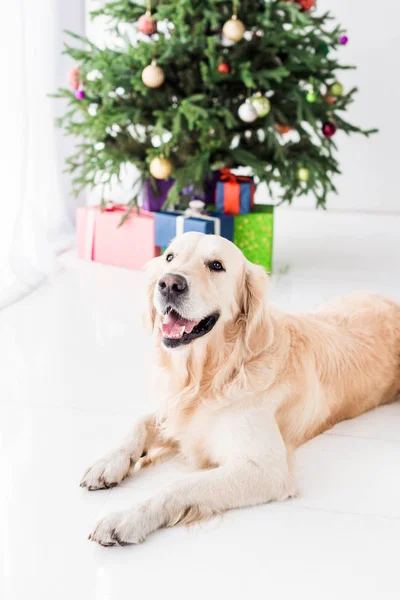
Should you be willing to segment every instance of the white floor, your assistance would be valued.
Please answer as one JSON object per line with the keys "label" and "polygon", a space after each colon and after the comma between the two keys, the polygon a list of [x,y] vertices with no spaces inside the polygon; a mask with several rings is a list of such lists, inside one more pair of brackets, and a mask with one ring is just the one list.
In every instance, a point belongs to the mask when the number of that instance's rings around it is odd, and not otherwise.
{"label": "white floor", "polygon": [[[112,490],[89,493],[79,488],[80,477],[87,466],[121,438],[138,415],[150,409],[148,383],[152,375],[147,358],[149,343],[140,330],[137,301],[142,274],[80,262],[70,255],[64,258],[62,269],[49,284],[0,314],[0,561],[0,597],[5,600],[113,600],[142,597],[151,600],[166,597],[176,600],[205,598],[338,599],[398,599],[400,594],[399,564],[400,516],[400,401],[338,426],[302,447],[297,453],[297,470],[302,492],[301,498],[285,503],[232,512],[199,528],[158,531],[141,546],[105,549],[87,541],[87,536],[98,517],[141,500],[173,477],[185,476],[183,466],[169,464],[146,472]],[[280,211],[276,218],[275,273],[273,280],[273,301],[282,308],[295,311],[313,308],[318,303],[357,289],[377,290],[400,301],[400,217]]]}

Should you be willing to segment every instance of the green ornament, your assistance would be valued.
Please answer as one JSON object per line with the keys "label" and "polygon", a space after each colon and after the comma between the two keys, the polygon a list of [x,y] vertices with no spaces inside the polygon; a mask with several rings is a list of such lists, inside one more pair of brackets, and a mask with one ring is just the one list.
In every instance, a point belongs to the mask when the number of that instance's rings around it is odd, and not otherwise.
{"label": "green ornament", "polygon": [[316,92],[315,94],[314,90],[311,90],[307,93],[306,98],[307,102],[312,103],[313,103],[316,101],[317,97]]}
{"label": "green ornament", "polygon": [[336,81],[330,86],[329,91],[329,95],[336,97],[341,96],[342,96],[344,89],[343,85],[340,82]]}
{"label": "green ornament", "polygon": [[256,112],[258,117],[263,117],[269,114],[271,107],[270,101],[265,97],[263,96],[255,96],[255,97],[251,99],[251,103],[254,108]]}
{"label": "green ornament", "polygon": [[309,181],[310,173],[309,169],[304,167],[297,169],[297,177],[299,181],[307,183]]}
{"label": "green ornament", "polygon": [[330,51],[330,47],[326,43],[322,43],[319,48],[320,52],[326,56],[328,55]]}

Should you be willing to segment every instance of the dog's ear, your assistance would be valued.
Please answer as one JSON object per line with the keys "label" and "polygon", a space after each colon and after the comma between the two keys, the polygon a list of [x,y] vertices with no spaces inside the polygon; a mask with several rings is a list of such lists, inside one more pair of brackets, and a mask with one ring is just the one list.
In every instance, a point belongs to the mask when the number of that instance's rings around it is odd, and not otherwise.
{"label": "dog's ear", "polygon": [[154,292],[155,286],[160,276],[164,259],[160,256],[153,259],[145,265],[144,270],[147,279],[144,292],[142,295],[142,323],[144,327],[149,333],[153,332],[156,316],[156,311],[154,305]]}
{"label": "dog's ear", "polygon": [[268,277],[263,267],[248,262],[245,273],[242,306],[242,312],[244,324],[244,341],[246,348],[250,355],[256,355],[269,346],[273,340],[273,328],[271,319],[268,313],[267,303],[268,287]]}

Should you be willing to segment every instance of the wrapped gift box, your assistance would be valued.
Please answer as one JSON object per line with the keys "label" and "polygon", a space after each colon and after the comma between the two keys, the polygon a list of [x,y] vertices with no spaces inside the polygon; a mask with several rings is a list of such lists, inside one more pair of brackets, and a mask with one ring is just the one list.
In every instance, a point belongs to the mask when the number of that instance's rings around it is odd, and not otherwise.
{"label": "wrapped gift box", "polygon": [[79,258],[132,269],[140,269],[151,259],[160,254],[160,248],[155,246],[154,235],[154,213],[132,211],[122,226],[120,226],[121,219],[128,208],[120,205],[112,205],[102,211],[100,207],[85,207],[77,209],[77,252]]}
{"label": "wrapped gift box", "polygon": [[174,184],[174,179],[160,180],[154,178],[150,179],[146,179],[144,183],[142,203],[142,208],[145,210],[154,212],[161,211],[163,206],[166,201],[169,191]]}
{"label": "wrapped gift box", "polygon": [[189,196],[189,200],[194,199],[202,200],[206,206],[210,206],[215,204],[215,200],[216,188],[217,184],[220,179],[221,175],[221,170],[216,170],[218,171],[213,171],[208,174],[204,181],[203,189],[196,188],[193,185],[188,187],[183,190],[183,194],[186,195],[186,203],[188,203],[188,197],[187,199],[188,194],[192,194],[192,198]]}
{"label": "wrapped gift box", "polygon": [[257,204],[252,207],[252,212],[246,215],[238,215],[234,217],[234,234],[233,241],[242,251],[245,256],[250,262],[261,265],[269,272],[272,272],[273,241],[274,207],[271,205],[265,205]]}
{"label": "wrapped gift box", "polygon": [[163,247],[167,247],[173,239],[178,235],[191,231],[203,233],[220,235],[232,241],[233,241],[233,230],[234,228],[233,217],[226,215],[218,215],[214,214],[213,216],[201,215],[195,217],[191,216],[187,216],[178,212],[168,212],[160,213],[155,213],[155,242],[157,246]]}
{"label": "wrapped gift box", "polygon": [[[143,189],[142,204],[143,209],[148,211],[159,212],[161,211],[167,199],[168,193],[171,188],[175,183],[175,179],[160,180],[153,178],[149,178],[145,180]],[[190,185],[181,192],[185,197],[186,206],[190,200],[195,198],[201,200],[207,205],[214,205],[215,201],[215,197],[216,185],[220,178],[220,171],[212,171],[206,178],[202,189],[197,188],[193,185]]]}
{"label": "wrapped gift box", "polygon": [[237,215],[250,213],[254,202],[255,185],[252,177],[237,176],[230,172],[229,169],[221,169],[221,179],[217,182],[216,187],[215,202],[217,212],[226,214]]}

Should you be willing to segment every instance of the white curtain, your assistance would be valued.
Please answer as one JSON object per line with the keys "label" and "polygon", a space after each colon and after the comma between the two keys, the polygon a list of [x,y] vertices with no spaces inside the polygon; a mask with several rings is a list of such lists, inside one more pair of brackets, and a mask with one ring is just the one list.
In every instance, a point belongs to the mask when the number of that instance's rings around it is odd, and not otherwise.
{"label": "white curtain", "polygon": [[72,151],[73,142],[54,126],[55,118],[64,110],[61,101],[47,97],[59,87],[66,85],[66,74],[71,65],[67,57],[61,55],[65,38],[64,29],[84,34],[85,13],[84,0],[15,0],[7,3],[2,16],[2,38],[0,60],[1,93],[0,98],[1,135],[0,166],[0,310],[39,286],[55,270],[57,254],[71,246],[74,240],[74,218],[77,201],[70,195],[70,178],[63,173],[65,157]]}

